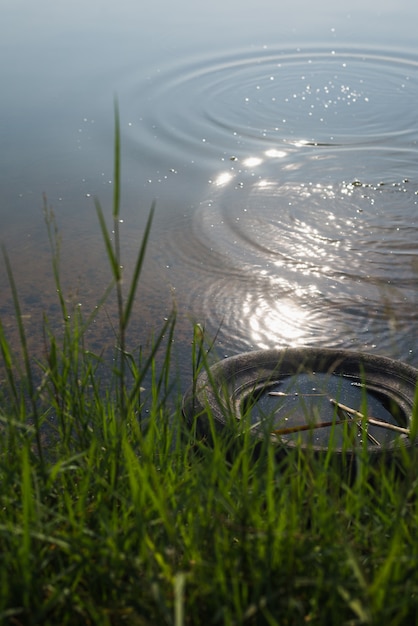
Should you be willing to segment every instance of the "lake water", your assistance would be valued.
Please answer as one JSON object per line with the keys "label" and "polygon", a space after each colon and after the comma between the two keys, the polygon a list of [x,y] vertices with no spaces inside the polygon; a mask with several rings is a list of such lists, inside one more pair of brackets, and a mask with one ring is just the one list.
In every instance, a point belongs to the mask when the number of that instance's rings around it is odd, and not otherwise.
{"label": "lake water", "polygon": [[[116,95],[120,106],[122,145],[122,248],[127,277],[134,262],[151,202],[156,199],[156,214],[129,340],[132,348],[145,343],[176,305],[178,314],[175,349],[184,381],[188,383],[192,322],[199,322],[213,338],[218,358],[257,348],[304,345],[353,348],[383,354],[418,366],[418,42],[416,36],[418,5],[414,0],[351,3],[261,0],[256,3],[219,0],[201,4],[185,0],[59,2],[3,0],[0,30],[0,142],[1,238],[10,258],[33,354],[42,355],[42,316],[44,311],[57,329],[60,322],[42,208],[44,192],[61,229],[62,285],[69,304],[90,313],[110,279],[94,206],[96,196],[110,216],[113,187],[113,102]],[[110,302],[88,330],[87,341],[92,350],[105,350],[113,345],[114,306]],[[11,342],[17,342],[12,300],[3,261],[0,270],[0,315]]]}

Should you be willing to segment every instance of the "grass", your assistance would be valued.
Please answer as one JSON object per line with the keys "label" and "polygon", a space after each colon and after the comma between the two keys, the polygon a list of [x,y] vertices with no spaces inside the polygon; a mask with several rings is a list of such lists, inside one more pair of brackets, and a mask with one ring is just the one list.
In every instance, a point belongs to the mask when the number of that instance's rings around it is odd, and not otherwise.
{"label": "grass", "polygon": [[[213,427],[211,446],[196,438],[183,422],[179,402],[169,402],[172,335],[175,323],[174,312],[158,334],[149,353],[129,354],[125,337],[138,288],[152,217],[151,211],[130,286],[123,288],[118,230],[120,199],[119,119],[115,110],[115,185],[111,237],[100,203],[95,202],[113,279],[101,302],[116,293],[119,322],[117,331],[116,364],[103,385],[98,373],[101,359],[84,348],[84,334],[91,320],[68,310],[59,281],[59,235],[52,211],[44,206],[64,331],[58,338],[45,319],[45,361],[34,364],[28,352],[17,289],[5,249],[3,254],[13,295],[23,360],[13,353],[0,321],[0,346],[4,379],[1,386],[0,419],[0,623],[15,625],[190,625],[209,624],[238,625],[360,624],[409,625],[418,622],[418,486],[416,451],[401,455],[393,464],[370,465],[366,455],[360,459],[361,469],[353,482],[330,463],[325,464],[305,450],[293,450],[277,459],[273,445],[267,439],[255,457],[252,437],[241,435],[239,448],[228,433],[219,434]],[[190,330],[194,345],[192,360],[195,377],[208,363],[208,346],[200,326]],[[39,385],[34,370],[42,372]],[[145,392],[144,380],[151,381]]]}

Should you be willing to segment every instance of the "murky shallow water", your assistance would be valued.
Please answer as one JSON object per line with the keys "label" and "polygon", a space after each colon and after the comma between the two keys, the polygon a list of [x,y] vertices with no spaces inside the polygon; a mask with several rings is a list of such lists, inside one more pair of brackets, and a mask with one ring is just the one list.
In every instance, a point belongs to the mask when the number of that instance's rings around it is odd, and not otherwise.
{"label": "murky shallow water", "polygon": [[348,441],[360,446],[365,437],[369,446],[387,445],[394,442],[400,433],[379,426],[372,425],[365,431],[361,423],[352,421],[349,414],[336,413],[335,403],[345,406],[356,406],[358,412],[366,402],[368,414],[377,420],[398,426],[400,425],[377,397],[361,388],[361,383],[353,383],[351,379],[335,375],[306,373],[285,377],[272,386],[254,404],[251,411],[251,420],[252,428],[265,424],[284,441],[298,441],[304,444],[311,443],[317,446],[328,447],[331,440],[334,446],[341,447]]}
{"label": "murky shallow water", "polygon": [[[120,100],[123,150],[122,244],[128,277],[152,199],[157,199],[157,213],[131,334],[132,346],[147,342],[147,335],[165,320],[174,302],[178,308],[177,353],[187,379],[193,320],[215,337],[218,357],[254,348],[303,345],[338,346],[373,351],[417,365],[418,277],[418,127],[415,116],[418,97],[418,53],[413,26],[417,7],[398,7],[353,6],[349,16],[325,1],[321,10],[284,13],[271,3],[239,13],[226,9],[193,13],[182,4],[159,15],[155,6],[145,18],[126,1],[117,15],[88,12],[91,22],[104,26],[100,36],[75,20],[64,27],[58,12],[52,16],[56,27],[40,49],[32,33],[15,66],[1,69],[9,84],[2,112],[2,240],[9,250],[33,351],[42,354],[42,312],[57,318],[56,294],[51,278],[49,253],[42,218],[42,191],[47,193],[62,232],[62,274],[68,300],[89,313],[110,279],[93,205],[95,194],[109,207],[112,191],[112,98],[116,91]],[[88,337],[94,350],[112,346],[114,307],[110,304],[90,329]],[[0,274],[0,312],[7,331],[14,337],[13,308],[4,270]],[[150,24],[164,28],[160,37],[152,35]],[[50,8],[45,0],[37,10],[40,16]],[[375,16],[372,29],[366,26],[369,15]],[[266,14],[281,20],[277,22],[266,23]],[[404,28],[396,32],[394,16]]]}

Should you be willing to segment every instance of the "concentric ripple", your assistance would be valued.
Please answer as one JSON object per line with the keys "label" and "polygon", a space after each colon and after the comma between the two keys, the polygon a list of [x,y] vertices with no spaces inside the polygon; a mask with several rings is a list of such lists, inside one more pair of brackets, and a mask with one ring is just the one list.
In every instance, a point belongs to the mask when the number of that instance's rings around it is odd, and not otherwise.
{"label": "concentric ripple", "polygon": [[[263,177],[241,188],[232,185],[202,204],[194,214],[191,225],[182,225],[182,233],[172,233],[177,249],[172,251],[182,262],[175,283],[180,288],[189,310],[193,310],[198,319],[205,319],[211,327],[221,326],[221,334],[230,351],[232,343],[242,348],[313,344],[378,349],[407,358],[415,346],[414,329],[418,320],[417,307],[418,266],[417,252],[418,223],[407,222],[412,209],[418,210],[417,187],[405,182],[400,186],[339,184],[334,187],[317,185],[280,185]],[[187,277],[186,292],[181,289],[181,275]]]}
{"label": "concentric ripple", "polygon": [[288,155],[300,154],[300,150],[318,146],[366,147],[370,150],[397,149],[407,161],[415,149],[418,133],[415,114],[418,85],[418,60],[378,51],[336,49],[243,51],[231,56],[198,60],[192,63],[167,68],[158,74],[158,79],[139,87],[138,94],[132,93],[133,99],[145,90],[148,99],[139,112],[142,123],[137,139],[149,149],[183,155],[186,159],[218,159],[223,155],[236,155],[244,158],[261,148],[284,149]]}
{"label": "concentric ripple", "polygon": [[232,58],[197,63],[173,79],[163,78],[155,88],[154,122],[150,124],[153,149],[172,151],[207,168],[210,181],[191,217],[172,219],[165,243],[169,278],[186,309],[213,330],[220,327],[219,336],[227,351],[279,345],[316,344],[376,349],[410,361],[416,345],[418,274],[418,175],[418,127],[415,120],[418,97],[418,60],[375,51],[323,50],[244,54]]}

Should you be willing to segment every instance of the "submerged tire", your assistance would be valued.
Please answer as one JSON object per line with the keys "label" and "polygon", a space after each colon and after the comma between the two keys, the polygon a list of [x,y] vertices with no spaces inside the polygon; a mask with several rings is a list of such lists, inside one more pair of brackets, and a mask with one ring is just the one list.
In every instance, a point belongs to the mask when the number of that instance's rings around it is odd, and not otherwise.
{"label": "submerged tire", "polygon": [[[304,440],[302,434],[304,426],[301,406],[311,396],[323,397],[321,414],[331,411],[332,419],[337,420],[335,404],[328,396],[329,384],[333,392],[337,389],[345,401],[343,405],[337,402],[338,410],[351,400],[351,406],[367,401],[373,408],[372,415],[385,422],[390,422],[399,429],[397,434],[385,428],[369,427],[358,434],[363,438],[368,437],[368,449],[372,455],[390,451],[401,444],[408,447],[415,445],[406,433],[399,435],[400,429],[408,430],[411,424],[418,381],[418,370],[413,367],[389,358],[355,351],[311,348],[289,348],[257,351],[246,353],[225,359],[199,375],[195,385],[185,395],[183,401],[183,414],[189,425],[194,425],[198,434],[209,438],[213,426],[220,433],[228,425],[238,425],[244,421],[250,426],[252,435],[259,439],[270,436],[272,441],[290,448],[301,445],[320,452],[328,451],[329,445],[321,425],[329,422],[316,423],[313,430],[311,423]],[[271,403],[274,396],[287,401],[292,409],[298,432],[298,436],[277,436],[277,432],[283,433],[290,428],[276,428],[275,421],[278,413],[285,414],[287,405],[283,403],[276,413],[273,408],[269,417],[257,408]],[[325,393],[313,393],[287,392],[293,380],[296,386],[300,380],[306,386],[306,381],[320,380],[325,387]],[[336,453],[347,452],[347,445],[334,440],[332,448]],[[378,438],[384,429],[384,446]],[[289,418],[286,427],[291,426],[293,421]],[[363,427],[354,420],[359,431]],[[285,390],[271,393],[273,389]],[[379,432],[373,436],[369,431]],[[359,443],[353,440],[353,447]]]}

